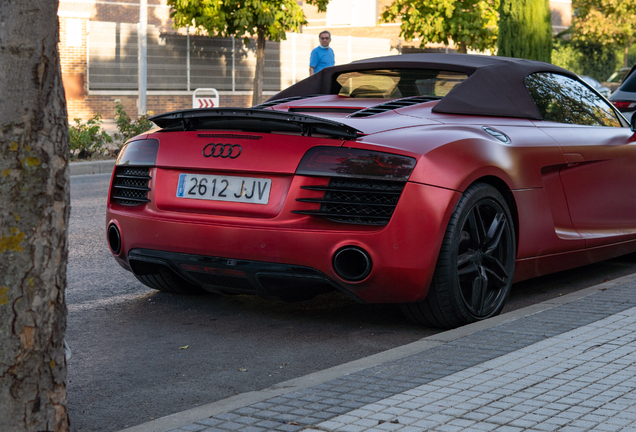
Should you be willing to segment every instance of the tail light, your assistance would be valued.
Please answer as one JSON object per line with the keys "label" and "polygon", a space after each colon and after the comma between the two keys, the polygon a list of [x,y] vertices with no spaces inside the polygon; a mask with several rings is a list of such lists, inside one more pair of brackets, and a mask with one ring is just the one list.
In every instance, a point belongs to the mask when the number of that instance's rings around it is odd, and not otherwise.
{"label": "tail light", "polygon": [[620,111],[623,112],[631,111],[636,109],[636,102],[614,100],[610,102]]}
{"label": "tail light", "polygon": [[115,165],[146,166],[155,166],[158,151],[159,143],[158,139],[143,139],[141,140],[130,141],[121,149]]}
{"label": "tail light", "polygon": [[[293,210],[292,213],[325,218],[334,222],[352,224],[383,226],[389,222],[406,183],[416,163],[414,158],[386,153],[357,149],[326,147],[314,147],[305,154],[296,171],[299,175],[331,177],[327,185],[302,186],[301,189],[313,191],[311,197],[296,198],[296,202],[313,203],[317,205],[315,209]],[[323,192],[322,196],[316,197],[314,192]]]}
{"label": "tail light", "polygon": [[324,147],[314,147],[305,154],[296,171],[300,175],[336,177],[349,177],[382,180],[407,181],[416,163],[414,158],[392,154],[359,149]]}
{"label": "tail light", "polygon": [[150,169],[155,165],[158,152],[159,142],[157,139],[141,139],[127,142],[120,152],[116,162],[112,187],[111,198],[117,204],[129,206],[138,206],[150,202],[148,195],[150,191],[149,182],[152,178],[150,174]]}

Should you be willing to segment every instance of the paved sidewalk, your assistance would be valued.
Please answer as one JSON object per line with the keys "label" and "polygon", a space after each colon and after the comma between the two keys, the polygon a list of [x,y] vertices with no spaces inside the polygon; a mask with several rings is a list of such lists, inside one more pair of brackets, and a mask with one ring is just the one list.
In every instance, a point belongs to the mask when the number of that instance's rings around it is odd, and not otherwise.
{"label": "paved sidewalk", "polygon": [[79,162],[72,162],[69,164],[70,172],[71,176],[79,175],[83,175],[112,173],[113,169],[115,165],[115,159],[110,160],[89,161]]}
{"label": "paved sidewalk", "polygon": [[445,332],[393,350],[283,383],[268,389],[237,396],[130,428],[125,432],[196,432],[335,431],[339,432],[384,431],[579,431],[596,430],[603,431],[636,430],[636,274],[455,330]]}

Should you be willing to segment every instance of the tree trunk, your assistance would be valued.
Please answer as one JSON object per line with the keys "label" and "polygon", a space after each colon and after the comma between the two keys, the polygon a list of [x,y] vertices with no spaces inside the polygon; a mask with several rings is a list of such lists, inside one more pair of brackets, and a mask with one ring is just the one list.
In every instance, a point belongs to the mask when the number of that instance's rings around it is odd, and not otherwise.
{"label": "tree trunk", "polygon": [[458,47],[458,52],[463,54],[467,54],[467,46],[465,42],[459,42]]}
{"label": "tree trunk", "polygon": [[262,99],[263,85],[264,70],[265,56],[265,29],[259,29],[257,39],[257,58],[254,81],[254,88],[253,93],[252,106],[260,104]]}
{"label": "tree trunk", "polygon": [[57,0],[5,0],[0,11],[0,152],[0,430],[13,432],[68,431],[65,382],[66,374],[63,340],[66,322],[65,289],[66,285],[67,235],[66,230],[69,212],[68,132],[67,115],[57,46],[58,40]]}

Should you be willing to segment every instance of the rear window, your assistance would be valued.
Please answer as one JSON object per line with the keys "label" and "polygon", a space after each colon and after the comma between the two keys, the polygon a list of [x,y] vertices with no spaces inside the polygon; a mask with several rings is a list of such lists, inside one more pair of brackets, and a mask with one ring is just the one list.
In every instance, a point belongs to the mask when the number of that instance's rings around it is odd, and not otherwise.
{"label": "rear window", "polygon": [[443,97],[447,94],[456,86],[465,80],[468,76],[464,73],[449,71],[422,69],[384,69],[380,70],[357,71],[343,73],[335,77],[333,93],[343,96],[355,98],[372,98],[391,99],[415,96]]}

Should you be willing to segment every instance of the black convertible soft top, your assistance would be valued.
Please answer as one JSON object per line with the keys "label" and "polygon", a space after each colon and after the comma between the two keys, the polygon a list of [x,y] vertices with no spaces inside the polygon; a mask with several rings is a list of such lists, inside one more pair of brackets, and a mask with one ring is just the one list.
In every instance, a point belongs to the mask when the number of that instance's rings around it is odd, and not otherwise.
{"label": "black convertible soft top", "polygon": [[525,86],[525,80],[528,75],[538,72],[552,72],[578,79],[575,74],[565,69],[544,62],[513,58],[480,55],[423,53],[380,57],[356,61],[349,64],[326,68],[286,89],[269,99],[267,103],[280,99],[310,95],[331,94],[335,77],[344,72],[379,69],[433,69],[466,73],[469,77],[453,89],[438,103],[434,106],[433,111],[438,113],[527,118],[541,120],[542,116]]}

